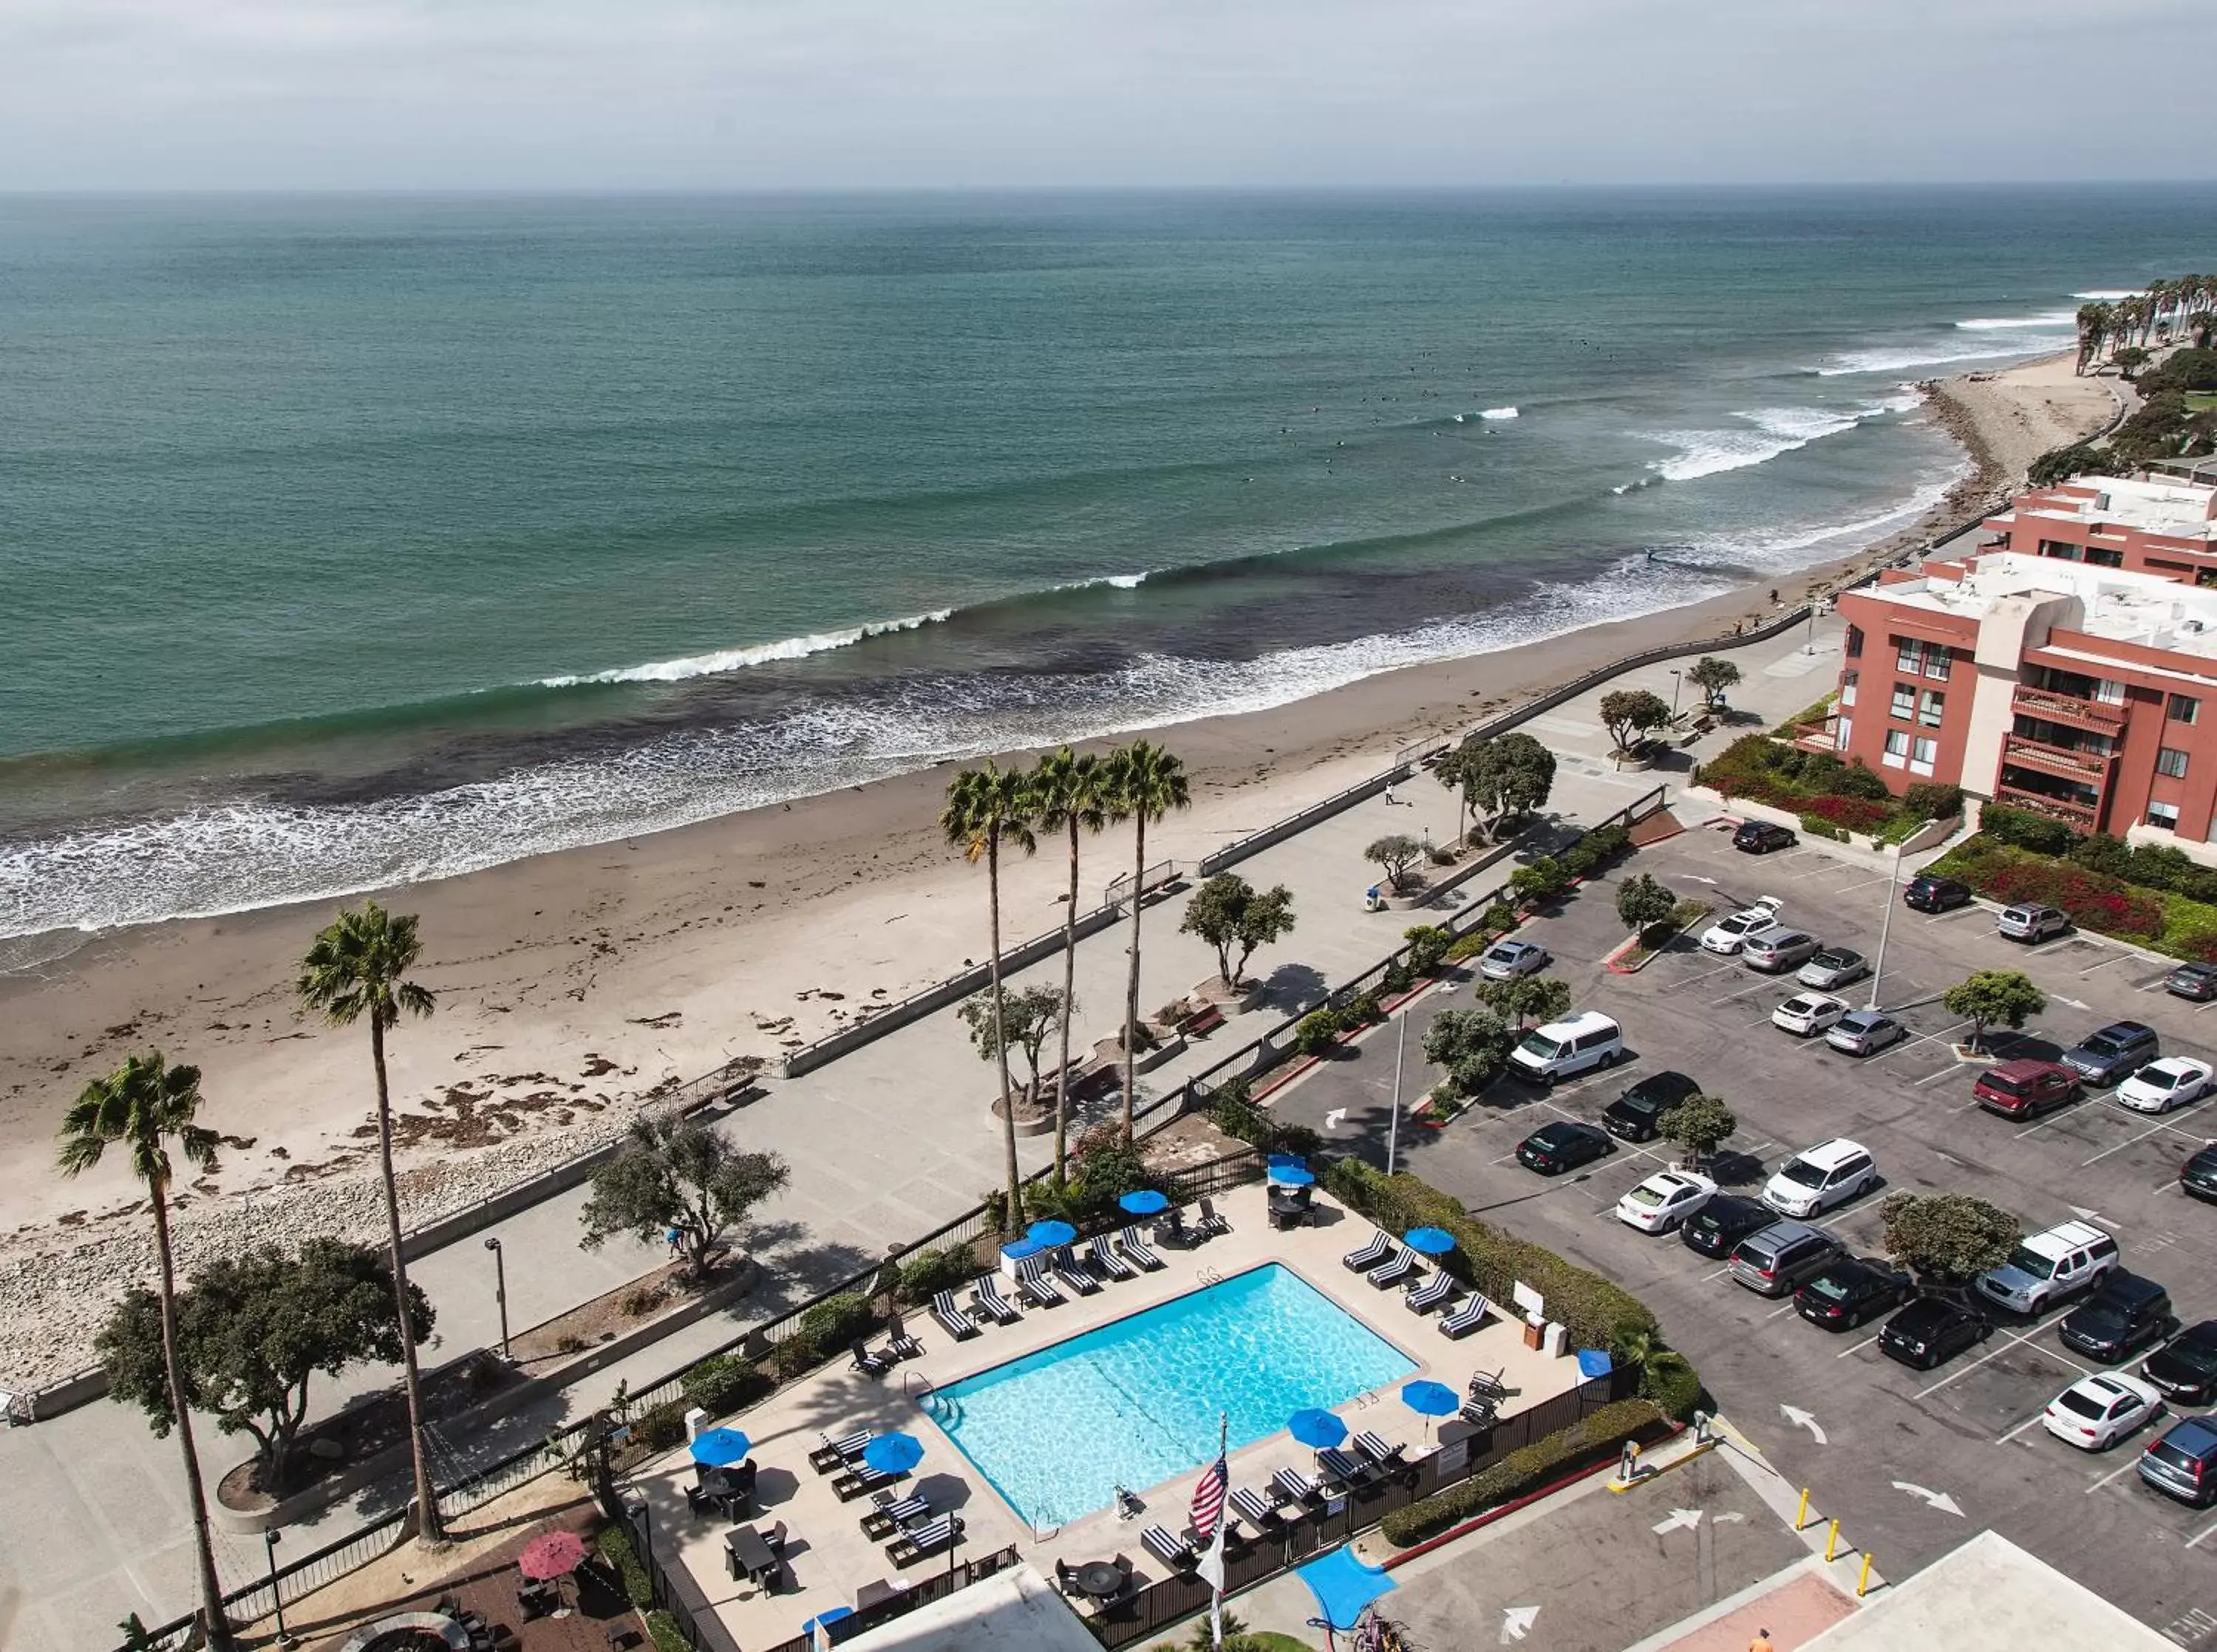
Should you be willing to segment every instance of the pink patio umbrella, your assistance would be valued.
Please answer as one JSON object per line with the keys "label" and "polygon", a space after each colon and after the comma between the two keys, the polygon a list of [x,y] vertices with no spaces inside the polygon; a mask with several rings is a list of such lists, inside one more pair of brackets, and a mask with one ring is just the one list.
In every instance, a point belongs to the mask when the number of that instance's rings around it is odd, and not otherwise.
{"label": "pink patio umbrella", "polygon": [[521,1574],[528,1580],[545,1581],[559,1578],[573,1571],[584,1557],[585,1550],[582,1539],[575,1533],[565,1530],[555,1530],[542,1534],[530,1541],[522,1550],[517,1562]]}

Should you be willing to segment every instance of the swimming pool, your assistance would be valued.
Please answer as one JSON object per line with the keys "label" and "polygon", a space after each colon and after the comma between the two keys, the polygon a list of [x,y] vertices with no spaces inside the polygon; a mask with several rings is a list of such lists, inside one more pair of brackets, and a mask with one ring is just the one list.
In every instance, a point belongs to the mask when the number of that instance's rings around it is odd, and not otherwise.
{"label": "swimming pool", "polygon": [[926,1409],[962,1452],[1025,1519],[1038,1528],[1061,1524],[1111,1503],[1115,1486],[1143,1489],[1206,1464],[1217,1451],[1220,1414],[1228,1414],[1230,1446],[1235,1449],[1281,1429],[1296,1409],[1333,1406],[1412,1372],[1416,1364],[1288,1268],[1271,1263],[934,1391]]}

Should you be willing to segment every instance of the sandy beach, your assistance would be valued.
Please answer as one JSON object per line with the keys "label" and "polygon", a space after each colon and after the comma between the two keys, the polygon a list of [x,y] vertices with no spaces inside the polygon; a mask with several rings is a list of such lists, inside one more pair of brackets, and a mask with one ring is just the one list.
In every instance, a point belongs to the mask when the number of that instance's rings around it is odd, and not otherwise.
{"label": "sandy beach", "polygon": [[[604,1137],[657,1089],[747,1053],[769,1058],[984,956],[983,875],[945,848],[934,824],[947,774],[934,770],[636,840],[556,854],[387,894],[388,903],[420,915],[427,948],[418,978],[439,994],[436,1015],[401,1026],[390,1045],[411,1212],[420,1217],[454,1206]],[[322,1231],[374,1231],[367,1032],[330,1029],[300,1017],[290,990],[295,965],[331,903],[104,933],[0,980],[1,1307],[26,1305],[21,1289],[72,1249],[83,1267],[135,1203],[120,1165],[65,1183],[52,1172],[53,1129],[81,1084],[148,1047],[204,1068],[205,1122],[225,1138],[221,1168],[181,1198],[182,1249]],[[1195,807],[1150,832],[1149,857],[1191,860],[1380,768],[1395,750],[1648,645],[1728,632],[1774,613],[1768,586],[1475,658],[1392,672],[1277,710],[1179,724],[1163,737],[1194,774]],[[2103,425],[2116,406],[2107,382],[2072,378],[2068,355],[2002,373],[1964,376],[1932,389],[1934,416],[1967,445],[1978,468],[1933,517],[1850,558],[1777,582],[1789,605],[1923,546],[1935,528],[2006,492],[2035,454]],[[1059,923],[1063,860],[1052,851],[1009,867],[1004,879],[1004,933],[1013,940]],[[1129,861],[1129,834],[1118,830],[1087,848],[1085,904]],[[29,1329],[0,1335],[0,1378],[22,1378],[40,1358]],[[1085,1037],[1105,1035],[1113,1012],[1101,1011]]]}

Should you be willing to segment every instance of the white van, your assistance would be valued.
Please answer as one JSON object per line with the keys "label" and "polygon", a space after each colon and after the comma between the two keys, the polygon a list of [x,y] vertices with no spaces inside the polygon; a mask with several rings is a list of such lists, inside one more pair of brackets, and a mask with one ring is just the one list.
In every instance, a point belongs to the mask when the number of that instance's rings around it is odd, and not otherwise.
{"label": "white van", "polygon": [[1586,1071],[1612,1065],[1624,1055],[1621,1029],[1615,1020],[1596,1012],[1586,1012],[1561,1021],[1545,1025],[1527,1035],[1515,1048],[1508,1059],[1510,1070],[1521,1078],[1546,1086]]}

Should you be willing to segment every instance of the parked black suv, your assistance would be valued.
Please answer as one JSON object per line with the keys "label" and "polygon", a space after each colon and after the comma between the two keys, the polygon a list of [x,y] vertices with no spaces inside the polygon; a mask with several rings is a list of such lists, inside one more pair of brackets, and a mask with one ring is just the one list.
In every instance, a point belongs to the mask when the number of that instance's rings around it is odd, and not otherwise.
{"label": "parked black suv", "polygon": [[1668,1069],[1645,1076],[1603,1109],[1600,1122],[1611,1135],[1629,1142],[1644,1142],[1656,1137],[1661,1117],[1701,1090],[1699,1084],[1689,1076]]}
{"label": "parked black suv", "polygon": [[1920,874],[1911,880],[1904,891],[1904,903],[1911,909],[1928,913],[1940,913],[1967,904],[1973,897],[1973,892],[1967,884],[1955,878]]}
{"label": "parked black suv", "polygon": [[1911,1274],[1875,1260],[1851,1258],[1835,1263],[1800,1286],[1795,1295],[1795,1306],[1801,1318],[1828,1329],[1845,1329],[1859,1326],[1874,1315],[1900,1306],[1915,1298],[1916,1291]]}
{"label": "parked black suv", "polygon": [[2188,1158],[2181,1167],[2180,1178],[2182,1191],[2189,1195],[2206,1201],[2217,1202],[2217,1141],[2206,1145]]}
{"label": "parked black suv", "polygon": [[2115,1084],[2159,1055],[2159,1042],[2154,1028],[2134,1021],[2119,1021],[2096,1031],[2062,1055],[2063,1063],[2078,1071],[2088,1083],[2102,1087]]}
{"label": "parked black suv", "polygon": [[1751,820],[1744,823],[1737,829],[1732,840],[1734,849],[1746,853],[1762,854],[1794,847],[1798,843],[1798,835],[1788,829],[1769,822]]}
{"label": "parked black suv", "polygon": [[2142,1362],[2140,1373],[2173,1402],[2187,1404],[2205,1404],[2217,1395],[2217,1321],[2203,1321],[2190,1327]]}
{"label": "parked black suv", "polygon": [[1701,1254],[1715,1258],[1727,1257],[1741,1239],[1782,1219],[1779,1214],[1754,1199],[1718,1193],[1685,1222],[1679,1233],[1682,1243]]}
{"label": "parked black suv", "polygon": [[2059,1335],[2064,1345],[2104,1363],[2123,1359],[2146,1343],[2166,1333],[2174,1322],[2172,1306],[2165,1287],[2151,1280],[2118,1270],[2107,1276],[2097,1294],[2068,1314],[2059,1326]]}
{"label": "parked black suv", "polygon": [[1978,1310],[1947,1298],[1927,1297],[1917,1299],[1895,1314],[1880,1331],[1878,1346],[1882,1353],[1916,1370],[1930,1370],[1985,1338],[1992,1331],[1992,1322]]}

